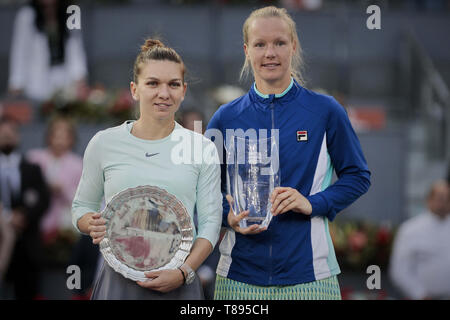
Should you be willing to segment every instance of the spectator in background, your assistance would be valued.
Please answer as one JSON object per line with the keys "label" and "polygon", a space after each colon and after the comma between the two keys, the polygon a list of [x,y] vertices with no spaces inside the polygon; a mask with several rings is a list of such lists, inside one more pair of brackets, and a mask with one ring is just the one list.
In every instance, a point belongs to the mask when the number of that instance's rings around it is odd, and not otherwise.
{"label": "spectator in background", "polygon": [[[72,225],[71,218],[71,205],[81,176],[82,168],[82,158],[78,155],[72,152],[73,147],[76,139],[76,129],[74,124],[67,118],[59,117],[51,120],[46,133],[45,140],[47,147],[43,149],[36,149],[32,150],[27,154],[30,161],[40,166],[43,173],[50,188],[51,194],[51,200],[49,208],[41,220],[40,229],[42,239],[45,246],[50,247],[56,243],[62,241],[62,235],[65,234],[68,242],[72,238],[74,242],[78,236]],[[61,259],[58,257],[53,257],[53,259]],[[74,237],[69,237],[71,232]]]}
{"label": "spectator in background", "polygon": [[65,88],[82,88],[87,74],[87,63],[80,32],[68,30],[66,26],[67,15],[66,11],[68,6],[64,0],[32,0],[29,5],[25,6],[18,11],[14,24],[10,56],[9,93],[13,96],[24,94],[26,98],[39,102],[49,99],[57,90]]}
{"label": "spectator in background", "polygon": [[449,184],[445,181],[436,181],[431,187],[426,200],[427,208],[426,212],[407,221],[400,227],[395,240],[390,265],[390,276],[394,283],[399,287],[406,297],[413,299],[450,299],[450,195]]}
{"label": "spectator in background", "polygon": [[[70,118],[62,117],[56,117],[50,121],[45,136],[46,148],[31,150],[28,155],[29,160],[40,166],[46,178],[51,190],[51,201],[50,206],[43,218],[40,227],[41,237],[47,253],[47,262],[56,265],[60,264],[67,265],[78,265],[82,271],[81,276],[81,288],[73,290],[73,299],[88,299],[96,270],[99,253],[98,247],[92,243],[91,238],[85,235],[78,236],[72,224],[71,206],[82,172],[82,158],[72,151],[76,141],[77,134],[75,124]],[[63,253],[55,250],[65,250]]]}
{"label": "spectator in background", "polygon": [[5,118],[0,120],[0,192],[2,221],[8,223],[7,227],[14,233],[15,242],[5,280],[13,286],[16,299],[31,299],[36,298],[38,294],[40,262],[39,222],[49,203],[49,191],[39,167],[30,163],[21,155],[15,151],[20,141],[17,124],[13,121]]}

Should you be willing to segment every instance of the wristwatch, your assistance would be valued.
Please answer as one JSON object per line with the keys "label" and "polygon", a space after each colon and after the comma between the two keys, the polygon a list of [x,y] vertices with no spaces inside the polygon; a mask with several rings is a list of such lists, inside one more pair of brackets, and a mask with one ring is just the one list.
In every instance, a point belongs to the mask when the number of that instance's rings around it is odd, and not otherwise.
{"label": "wristwatch", "polygon": [[183,263],[182,268],[183,266],[187,273],[187,275],[185,280],[185,284],[189,285],[190,284],[194,281],[195,277],[195,273],[192,269],[188,264],[184,264]]}

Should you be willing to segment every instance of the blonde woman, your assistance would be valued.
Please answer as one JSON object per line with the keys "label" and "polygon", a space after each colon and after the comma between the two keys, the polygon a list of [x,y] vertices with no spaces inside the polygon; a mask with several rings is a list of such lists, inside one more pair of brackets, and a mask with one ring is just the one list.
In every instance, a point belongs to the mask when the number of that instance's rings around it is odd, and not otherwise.
{"label": "blonde woman", "polygon": [[[303,86],[301,50],[295,23],[285,10],[271,6],[253,11],[244,23],[243,30],[245,61],[241,76],[252,74],[255,81],[247,94],[221,107],[211,119],[207,129],[219,129],[225,138],[227,130],[241,129],[245,132],[250,129],[278,130],[279,135],[278,144],[281,175],[281,187],[276,187],[270,199],[274,216],[267,230],[256,225],[245,228],[239,227],[239,221],[247,215],[245,211],[235,216],[224,200],[222,226],[228,229],[220,246],[221,257],[217,269],[215,299],[341,299],[337,276],[340,272],[327,225],[342,210],[367,191],[370,185],[370,174],[357,137],[343,108],[334,98],[310,91]],[[338,181],[331,185],[333,168],[338,176]],[[231,197],[227,194],[227,201],[232,202]]]}

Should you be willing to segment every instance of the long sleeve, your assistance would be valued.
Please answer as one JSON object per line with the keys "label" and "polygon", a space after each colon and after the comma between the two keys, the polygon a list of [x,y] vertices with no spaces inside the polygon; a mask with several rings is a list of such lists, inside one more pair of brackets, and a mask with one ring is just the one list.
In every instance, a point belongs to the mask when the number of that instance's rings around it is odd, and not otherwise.
{"label": "long sleeve", "polygon": [[100,135],[96,134],[91,140],[86,148],[83,160],[83,167],[82,174],[72,205],[72,221],[75,228],[79,231],[77,224],[78,220],[85,214],[89,212],[97,212],[100,210],[101,202],[104,192],[104,177],[101,162],[101,158],[102,154],[101,147]]}
{"label": "long sleeve", "polygon": [[198,237],[204,238],[210,241],[213,248],[218,241],[220,230],[222,206],[222,195],[220,189],[220,171],[219,158],[214,144],[207,140],[207,145],[203,152],[205,152],[210,156],[205,162],[205,156],[201,168],[199,178],[197,184],[197,204],[196,202],[198,217]]}
{"label": "long sleeve", "polygon": [[313,207],[312,216],[327,216],[330,221],[334,219],[337,213],[350,205],[368,190],[370,185],[370,174],[358,139],[352,127],[344,108],[333,99],[334,104],[333,111],[328,122],[326,142],[332,164],[335,169],[338,179],[334,184],[322,191],[307,197]]}

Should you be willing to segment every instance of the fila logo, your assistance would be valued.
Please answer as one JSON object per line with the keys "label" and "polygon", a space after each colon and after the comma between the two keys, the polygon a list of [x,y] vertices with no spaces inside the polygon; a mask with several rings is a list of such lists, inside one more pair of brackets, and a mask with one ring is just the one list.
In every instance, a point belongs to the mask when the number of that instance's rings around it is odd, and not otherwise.
{"label": "fila logo", "polygon": [[303,141],[307,141],[308,140],[308,136],[307,131],[297,131],[297,141],[299,142]]}

